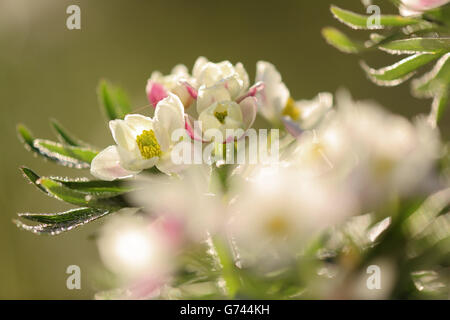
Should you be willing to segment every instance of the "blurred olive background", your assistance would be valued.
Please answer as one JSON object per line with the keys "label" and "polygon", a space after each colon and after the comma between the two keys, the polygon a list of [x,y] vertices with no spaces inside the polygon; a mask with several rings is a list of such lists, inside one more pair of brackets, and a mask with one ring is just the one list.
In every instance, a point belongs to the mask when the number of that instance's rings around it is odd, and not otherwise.
{"label": "blurred olive background", "polygon": [[[48,299],[55,298],[90,299],[101,286],[97,278],[101,266],[95,242],[90,239],[101,222],[55,237],[38,236],[17,229],[12,221],[17,212],[52,212],[67,209],[66,205],[47,197],[25,181],[20,174],[18,167],[25,164],[43,175],[90,176],[87,171],[63,168],[35,157],[24,149],[17,139],[15,129],[17,122],[25,123],[37,137],[53,138],[47,119],[55,118],[81,138],[101,147],[107,146],[112,142],[106,122],[97,104],[96,87],[99,79],[105,77],[125,88],[136,108],[146,105],[145,84],[151,72],[157,69],[167,74],[176,63],[185,63],[190,69],[198,55],[203,55],[214,61],[228,60],[243,62],[253,79],[257,60],[267,60],[276,64],[295,99],[310,98],[320,91],[335,91],[342,86],[348,88],[356,98],[374,99],[389,109],[409,117],[429,111],[430,100],[415,100],[409,93],[409,83],[396,88],[380,88],[368,81],[358,65],[359,57],[341,53],[326,44],[320,33],[321,28],[327,25],[337,26],[342,30],[348,29],[333,19],[329,11],[330,3],[364,13],[364,8],[359,0],[308,1],[304,0],[252,1],[176,1],[58,0],[0,0],[0,103],[1,107],[0,128],[1,149],[0,164],[0,299]],[[80,265],[82,273],[82,290],[71,290],[66,289],[66,267],[72,264]],[[66,25],[66,9],[72,3],[81,7],[81,30],[67,30]],[[376,53],[363,57],[373,66],[380,67],[397,59],[382,53]],[[450,120],[447,114],[442,126],[444,137],[450,136]],[[396,10],[385,0],[381,9],[392,13]],[[366,32],[347,30],[357,37],[368,37]]]}

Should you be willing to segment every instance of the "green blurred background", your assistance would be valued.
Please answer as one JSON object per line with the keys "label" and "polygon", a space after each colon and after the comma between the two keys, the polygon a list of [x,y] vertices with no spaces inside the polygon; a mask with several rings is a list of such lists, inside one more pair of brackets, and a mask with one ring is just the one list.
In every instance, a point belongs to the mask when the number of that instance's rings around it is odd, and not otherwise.
{"label": "green blurred background", "polygon": [[[335,91],[342,86],[348,88],[356,98],[374,99],[389,109],[409,117],[429,111],[430,100],[415,100],[409,93],[409,83],[396,88],[380,88],[368,81],[358,65],[359,57],[343,54],[326,44],[320,33],[322,26],[331,25],[347,29],[332,18],[329,9],[331,3],[360,12],[365,12],[360,0],[212,1],[138,1],[98,0],[94,1],[0,0],[0,136],[2,149],[0,159],[0,299],[50,299],[54,298],[91,299],[101,285],[96,279],[101,267],[95,243],[89,238],[99,226],[98,222],[69,233],[54,237],[38,236],[17,229],[11,221],[17,212],[51,212],[67,209],[66,205],[46,197],[23,179],[18,169],[20,165],[29,166],[42,175],[89,176],[87,171],[63,168],[34,157],[26,151],[16,138],[15,125],[20,122],[30,127],[37,137],[53,138],[47,119],[55,118],[81,138],[101,147],[108,145],[113,141],[97,103],[96,88],[99,79],[105,77],[125,88],[136,108],[146,105],[145,84],[151,72],[157,69],[167,74],[176,63],[185,63],[190,69],[198,55],[203,55],[214,61],[228,60],[243,62],[253,79],[257,60],[269,60],[278,67],[294,98],[311,98],[319,91]],[[80,265],[82,273],[82,289],[69,291],[66,287],[66,267],[72,264]],[[66,7],[75,3],[81,7],[81,30],[67,30],[66,25]],[[372,66],[379,67],[399,59],[377,52],[364,57]],[[442,124],[443,135],[447,138],[450,134],[450,118],[448,113]],[[396,10],[385,0],[381,9],[391,13]],[[353,36],[367,37],[366,32],[354,31]]]}

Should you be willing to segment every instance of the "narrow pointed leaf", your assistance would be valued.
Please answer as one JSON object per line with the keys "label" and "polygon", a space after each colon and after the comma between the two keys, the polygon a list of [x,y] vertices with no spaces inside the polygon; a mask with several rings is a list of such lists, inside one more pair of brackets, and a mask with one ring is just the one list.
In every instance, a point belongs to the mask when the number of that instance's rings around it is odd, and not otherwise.
{"label": "narrow pointed leaf", "polygon": [[350,39],[350,38],[340,31],[334,28],[330,27],[322,28],[322,34],[328,44],[345,53],[358,53],[365,50],[364,44],[362,42]]}
{"label": "narrow pointed leaf", "polygon": [[78,208],[72,209],[64,212],[52,213],[20,213],[17,215],[21,218],[36,222],[48,224],[67,222],[79,220],[83,220],[91,216],[100,212],[106,212],[103,210],[92,208]]}
{"label": "narrow pointed leaf", "polygon": [[[45,177],[45,179],[49,179],[61,184],[68,188],[84,194],[103,198],[113,197],[133,191],[135,189],[127,185],[126,181],[119,180],[113,181],[91,180],[84,178],[73,179],[57,177]],[[28,180],[42,191],[48,194],[47,190],[38,182],[42,177],[27,167],[20,167],[24,175]]]}
{"label": "narrow pointed leaf", "polygon": [[17,125],[17,131],[19,138],[24,144],[27,150],[37,152],[39,151],[35,148],[33,143],[35,139],[34,138],[31,132],[28,128],[21,124]]}
{"label": "narrow pointed leaf", "polygon": [[80,147],[87,144],[82,142],[78,139],[72,136],[60,123],[53,119],[51,120],[50,121],[51,125],[55,132],[59,140],[62,144],[66,144],[71,146]]}
{"label": "narrow pointed leaf", "polygon": [[98,87],[98,94],[100,105],[104,108],[105,113],[109,120],[120,119],[124,119],[125,115],[131,112],[131,108],[128,99],[123,90],[110,84],[107,80],[102,80]]}
{"label": "narrow pointed leaf", "polygon": [[450,51],[450,38],[411,38],[407,39],[397,40],[382,44],[379,48],[390,53],[395,54],[404,54],[427,53],[434,53],[442,51],[440,50]]}
{"label": "narrow pointed leaf", "polygon": [[418,97],[426,97],[430,98],[435,96],[440,95],[446,90],[448,90],[448,86],[450,85],[450,52],[442,56],[431,71],[426,74],[420,78],[413,81],[412,85],[413,93]]}
{"label": "narrow pointed leaf", "polygon": [[101,210],[90,208],[79,208],[81,209],[70,210],[65,212],[53,214],[19,214],[20,217],[34,221],[41,221],[45,223],[37,225],[28,225],[17,219],[13,221],[19,228],[36,234],[57,235],[63,232],[69,231],[100,218],[112,212],[111,211],[105,210]]}
{"label": "narrow pointed leaf", "polygon": [[449,93],[450,87],[447,87],[443,92],[435,96],[433,100],[430,116],[433,124],[436,125],[439,123],[443,116],[450,102],[449,99]]}
{"label": "narrow pointed leaf", "polygon": [[89,168],[92,160],[99,152],[90,148],[65,145],[53,141],[41,139],[35,139],[29,130],[25,126],[20,124],[17,127],[19,138],[24,144],[27,150],[32,151],[48,159],[56,162],[61,165],[70,167],[81,168]]}
{"label": "narrow pointed leaf", "polygon": [[111,197],[123,194],[134,190],[134,188],[127,186],[125,182],[120,180],[110,181],[94,180],[80,179],[76,180],[64,178],[57,178],[51,177],[50,179],[58,182],[71,189],[84,193],[104,198]]}
{"label": "narrow pointed leaf", "polygon": [[350,27],[354,29],[368,29],[372,30],[377,29],[382,29],[386,27],[401,27],[414,24],[421,22],[421,20],[413,18],[409,18],[396,15],[381,15],[380,18],[379,25],[376,24],[373,17],[369,15],[363,15],[352,12],[332,5],[330,9],[336,19]]}
{"label": "narrow pointed leaf", "polygon": [[59,164],[65,166],[77,168],[89,168],[91,163],[94,158],[98,153],[97,151],[87,148],[71,146],[66,146],[56,142],[48,140],[40,139],[36,139],[33,143],[34,148],[41,155],[51,160],[55,161]]}
{"label": "narrow pointed leaf", "polygon": [[110,195],[97,195],[87,194],[84,192],[69,188],[62,183],[45,177],[40,179],[36,182],[40,185],[48,192],[48,194],[59,200],[72,204],[79,206],[88,207],[110,209],[119,209],[128,206],[124,199],[120,196],[110,197]]}
{"label": "narrow pointed leaf", "polygon": [[47,190],[39,184],[37,182],[40,178],[40,176],[38,175],[30,169],[24,166],[20,168],[23,174],[30,182],[31,183],[38,188],[38,189],[47,194]]}
{"label": "narrow pointed leaf", "polygon": [[438,24],[443,24],[449,27],[450,23],[450,4],[448,4],[434,9],[432,9],[424,13],[424,18],[431,21],[438,22]]}
{"label": "narrow pointed leaf", "polygon": [[439,58],[443,54],[417,54],[408,57],[390,66],[379,69],[375,69],[371,68],[363,62],[361,64],[362,68],[364,69],[371,80],[378,85],[391,86],[399,85],[413,76],[415,71],[422,66],[430,62]]}

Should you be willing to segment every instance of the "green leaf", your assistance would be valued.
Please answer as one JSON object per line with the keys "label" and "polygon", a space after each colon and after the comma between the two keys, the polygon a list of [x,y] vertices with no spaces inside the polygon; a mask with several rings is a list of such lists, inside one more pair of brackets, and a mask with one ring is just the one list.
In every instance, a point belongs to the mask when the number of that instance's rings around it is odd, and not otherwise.
{"label": "green leaf", "polygon": [[412,86],[413,92],[415,96],[420,97],[426,97],[430,98],[439,95],[443,93],[447,90],[450,83],[450,53],[448,53],[443,56],[438,61],[432,70],[420,78],[413,81]]}
{"label": "green leaf", "polygon": [[20,124],[17,127],[19,138],[24,144],[26,148],[48,159],[56,162],[61,165],[70,167],[81,168],[89,168],[92,160],[98,153],[98,151],[85,147],[79,147],[61,144],[53,141],[41,139],[35,139],[30,132],[25,126]]}
{"label": "green leaf", "polygon": [[125,115],[131,112],[131,109],[129,101],[123,90],[110,84],[107,80],[101,80],[98,89],[98,95],[100,104],[103,108],[109,120],[120,119],[124,119]]}
{"label": "green leaf", "polygon": [[409,39],[405,39],[392,41],[381,45],[380,44],[379,48],[390,53],[395,54],[403,54],[426,53],[436,53],[442,50],[449,51],[450,49],[450,38],[411,38]]}
{"label": "green leaf", "polygon": [[66,146],[59,143],[48,140],[40,139],[35,139],[33,144],[38,153],[43,156],[51,160],[55,161],[59,164],[65,166],[79,168],[89,168],[92,161],[98,153],[97,151],[87,148],[78,147],[70,146]]}
{"label": "green leaf", "polygon": [[440,24],[446,25],[450,25],[450,4],[445,5],[428,11],[423,14],[423,18],[437,23]]}
{"label": "green leaf", "polygon": [[50,122],[60,142],[67,145],[79,147],[85,145],[87,145],[79,140],[79,139],[75,138],[70,134],[68,132],[63,126],[59,124],[56,120],[52,119]]}
{"label": "green leaf", "polygon": [[73,180],[65,178],[59,178],[51,177],[50,179],[61,183],[65,186],[71,189],[84,193],[91,195],[98,196],[103,198],[107,197],[111,197],[123,194],[134,190],[134,188],[127,186],[127,182],[120,180],[111,181],[93,180],[81,179]]}
{"label": "green leaf", "polygon": [[231,298],[235,296],[239,289],[241,285],[236,266],[234,264],[233,260],[232,255],[226,243],[221,239],[217,238],[213,240],[213,246],[220,264],[222,268],[222,275],[225,285],[227,291],[227,295]]}
{"label": "green leaf", "polygon": [[340,31],[332,27],[327,27],[322,29],[322,34],[328,44],[345,53],[358,53],[366,49],[365,48],[362,42],[350,39],[350,38]]}
{"label": "green leaf", "polygon": [[45,193],[48,194],[46,189],[44,188],[39,184],[37,182],[40,178],[40,176],[38,175],[30,169],[26,167],[23,166],[20,168],[24,176],[25,177],[35,186],[40,190]]}
{"label": "green leaf", "polygon": [[[95,196],[101,198],[106,198],[113,197],[136,190],[133,188],[128,186],[127,182],[122,180],[109,181],[95,180],[90,180],[83,178],[72,179],[56,177],[44,177],[46,178],[60,183],[68,188],[87,195]],[[20,167],[24,175],[28,180],[42,191],[48,193],[46,189],[39,183],[41,176],[40,176],[30,169],[26,167]]]}
{"label": "green leaf", "polygon": [[34,147],[33,141],[34,143],[34,139],[32,134],[24,125],[20,124],[18,124],[17,127],[17,132],[19,136],[19,138],[25,146],[27,150],[37,152],[39,151]]}
{"label": "green leaf", "polygon": [[74,229],[90,222],[98,219],[112,212],[110,211],[91,208],[80,208],[58,213],[43,214],[27,213],[19,214],[19,217],[33,221],[42,222],[42,224],[36,225],[28,225],[17,219],[13,221],[19,228],[38,234],[56,235]]}
{"label": "green leaf", "polygon": [[405,222],[404,228],[410,237],[415,239],[423,233],[435,220],[441,213],[446,213],[446,209],[450,203],[450,188],[446,188],[435,193],[429,196],[419,207],[413,214],[411,214]]}
{"label": "green leaf", "polygon": [[336,6],[332,5],[330,9],[336,19],[350,27],[354,29],[368,29],[372,30],[377,29],[382,29],[386,27],[401,27],[414,24],[421,22],[421,20],[413,18],[409,18],[396,15],[380,15],[380,24],[376,25],[373,21],[373,17],[359,14],[340,8]]}
{"label": "green leaf", "polygon": [[439,53],[440,54],[418,54],[410,56],[390,66],[379,69],[375,69],[371,68],[364,62],[361,63],[362,68],[364,69],[370,79],[375,83],[379,85],[388,86],[395,86],[400,84],[407,80],[414,75],[415,71],[422,66],[430,62],[439,58],[443,54]]}
{"label": "green leaf", "polygon": [[450,102],[449,97],[449,88],[448,86],[446,90],[445,90],[440,94],[436,95],[434,99],[433,100],[430,117],[431,117],[432,122],[436,125],[440,122]]}
{"label": "green leaf", "polygon": [[108,194],[91,194],[67,187],[64,183],[54,180],[50,178],[42,177],[36,183],[42,186],[47,192],[51,196],[59,200],[79,206],[118,210],[119,208],[129,207],[121,195],[112,197]]}
{"label": "green leaf", "polygon": [[66,222],[83,219],[83,220],[89,217],[93,214],[100,212],[104,212],[105,211],[93,208],[78,208],[72,209],[64,212],[52,213],[20,213],[17,215],[21,218],[36,222],[46,223],[47,224],[52,224]]}

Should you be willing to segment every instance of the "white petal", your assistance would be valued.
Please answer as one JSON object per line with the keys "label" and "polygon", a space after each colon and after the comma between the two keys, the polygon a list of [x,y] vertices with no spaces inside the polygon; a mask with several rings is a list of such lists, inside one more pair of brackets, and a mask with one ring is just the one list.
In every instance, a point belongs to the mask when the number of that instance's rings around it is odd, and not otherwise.
{"label": "white petal", "polygon": [[243,94],[248,88],[250,84],[249,79],[249,77],[242,63],[241,64],[240,62],[236,64],[235,69],[239,76],[242,80],[243,82],[241,94]]}
{"label": "white petal", "polygon": [[181,64],[178,64],[172,69],[171,74],[181,76],[188,76],[188,69],[185,65]]}
{"label": "white petal", "polygon": [[121,179],[131,177],[140,171],[132,171],[124,169],[120,164],[120,159],[118,151],[116,146],[110,146],[99,153],[92,161],[90,170],[92,175],[102,180],[111,181],[117,179]]}
{"label": "white petal", "polygon": [[123,120],[113,120],[109,122],[109,126],[114,140],[115,140],[116,144],[127,150],[131,151],[135,149],[137,145],[135,140],[136,138],[136,134],[128,124]]}
{"label": "white petal", "polygon": [[247,129],[251,127],[254,122],[256,118],[257,107],[256,104],[256,98],[252,97],[248,97],[239,103],[241,109],[242,115],[242,120],[244,124],[245,129]]}
{"label": "white petal", "polygon": [[155,119],[154,126],[156,135],[162,151],[166,151],[171,143],[170,144],[172,133],[176,130],[183,130],[185,126],[184,113],[184,107],[178,96],[169,93],[169,96],[159,102],[156,108],[155,115]]}
{"label": "white petal", "polygon": [[302,129],[310,129],[317,125],[320,121],[326,114],[331,108],[333,103],[333,94],[326,92],[322,92],[317,95],[313,100],[300,100],[295,103],[296,107],[298,107],[301,112],[301,118],[299,122]]}
{"label": "white petal", "polygon": [[283,82],[280,74],[274,66],[268,62],[260,61],[257,63],[256,82],[262,81],[264,84],[264,89],[256,94],[258,101],[258,109],[264,117],[271,121],[276,121],[285,106],[290,95],[289,91]]}
{"label": "white petal", "polygon": [[[189,163],[183,164],[185,163],[177,164],[172,161],[172,156],[170,151],[162,156],[156,164],[156,167],[162,172],[169,175],[171,174],[180,172],[185,169],[189,166]],[[184,142],[179,142],[182,144],[190,144],[190,142],[186,141]],[[192,145],[190,150],[194,150]],[[182,148],[182,145],[178,147]],[[192,156],[190,153],[190,155],[192,160]]]}
{"label": "white petal", "polygon": [[193,69],[192,74],[195,78],[199,77],[200,73],[203,68],[205,64],[209,62],[208,59],[202,56],[201,56],[195,61]]}
{"label": "white petal", "polygon": [[204,132],[210,129],[217,129],[221,127],[222,125],[216,117],[207,109],[199,115],[198,121],[201,123],[202,129]]}
{"label": "white petal", "polygon": [[206,109],[216,102],[232,100],[231,99],[229,92],[225,87],[225,83],[221,83],[207,88],[208,87],[201,86],[198,92],[197,105],[197,111],[199,115]]}
{"label": "white petal", "polygon": [[158,160],[158,157],[154,157],[150,159],[144,159],[140,153],[140,149],[136,149],[134,152],[130,152],[124,149],[119,146],[117,150],[119,154],[121,166],[126,169],[132,171],[139,171],[150,168],[154,166]]}
{"label": "white petal", "polygon": [[134,131],[138,134],[145,130],[149,130],[153,129],[153,121],[151,118],[138,114],[128,114],[130,115],[126,115],[124,119],[127,125]]}

